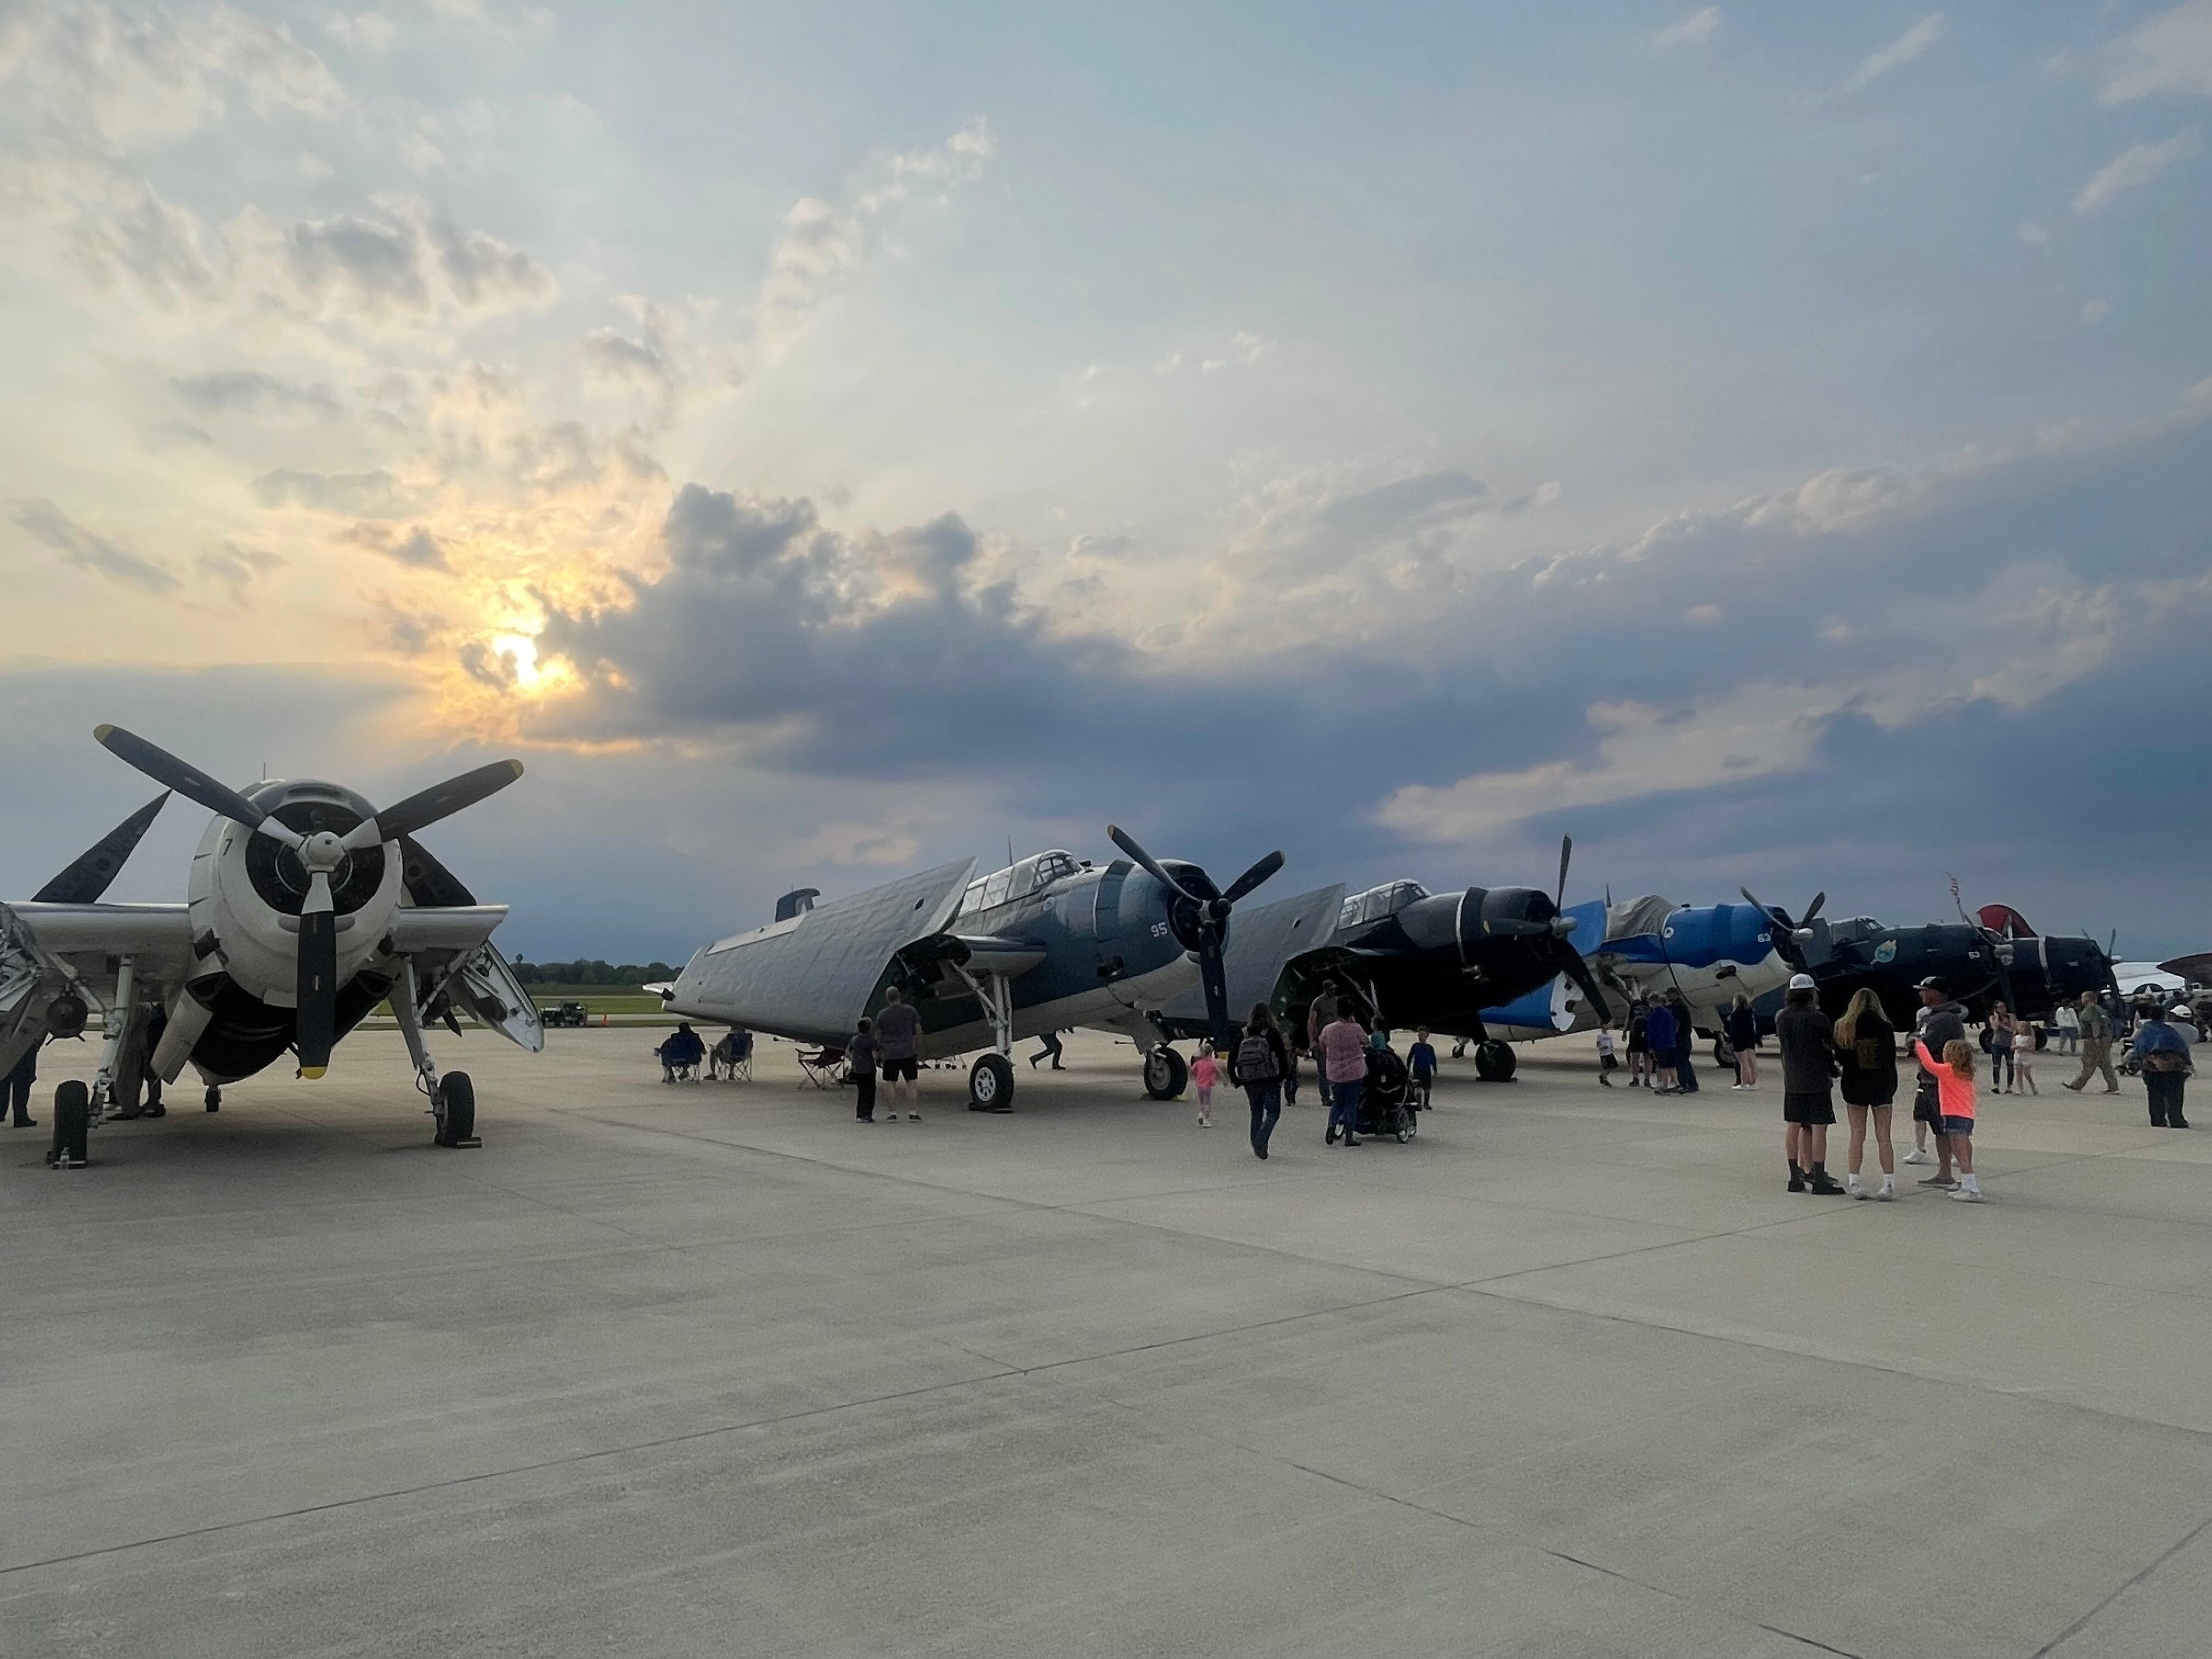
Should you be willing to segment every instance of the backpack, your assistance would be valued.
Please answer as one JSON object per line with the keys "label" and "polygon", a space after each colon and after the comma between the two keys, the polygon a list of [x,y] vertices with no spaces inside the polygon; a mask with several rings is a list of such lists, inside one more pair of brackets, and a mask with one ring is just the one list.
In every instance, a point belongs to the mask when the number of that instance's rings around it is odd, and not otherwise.
{"label": "backpack", "polygon": [[1279,1068],[1273,1047],[1263,1034],[1248,1034],[1242,1041],[1237,1052],[1234,1073],[1239,1083],[1261,1083],[1276,1079],[1279,1075]]}

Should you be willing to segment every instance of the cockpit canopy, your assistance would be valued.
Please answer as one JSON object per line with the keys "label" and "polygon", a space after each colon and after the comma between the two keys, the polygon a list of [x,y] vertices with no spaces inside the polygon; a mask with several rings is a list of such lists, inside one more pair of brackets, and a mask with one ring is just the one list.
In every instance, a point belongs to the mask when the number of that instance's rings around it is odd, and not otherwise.
{"label": "cockpit canopy", "polygon": [[1076,873],[1080,866],[1071,853],[1061,849],[1051,849],[1026,858],[969,884],[957,914],[964,915],[987,910],[1033,894],[1054,882]]}
{"label": "cockpit canopy", "polygon": [[1431,896],[1426,889],[1416,881],[1402,880],[1383,884],[1352,896],[1345,899],[1338,923],[1340,929],[1346,929],[1377,921]]}

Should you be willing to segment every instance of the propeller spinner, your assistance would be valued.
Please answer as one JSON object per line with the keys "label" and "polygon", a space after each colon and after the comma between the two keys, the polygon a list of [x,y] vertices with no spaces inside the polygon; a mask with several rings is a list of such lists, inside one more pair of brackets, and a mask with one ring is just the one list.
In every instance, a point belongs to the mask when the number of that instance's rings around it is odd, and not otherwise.
{"label": "propeller spinner", "polygon": [[410,797],[357,824],[343,836],[325,830],[303,835],[237,793],[146,739],[112,724],[95,727],[95,739],[121,759],[179,794],[293,851],[308,878],[308,889],[299,915],[295,991],[296,1050],[302,1075],[313,1079],[325,1074],[335,1040],[337,974],[337,924],[331,878],[350,853],[410,837],[423,828],[485,799],[522,775],[522,763],[512,759],[489,763]]}

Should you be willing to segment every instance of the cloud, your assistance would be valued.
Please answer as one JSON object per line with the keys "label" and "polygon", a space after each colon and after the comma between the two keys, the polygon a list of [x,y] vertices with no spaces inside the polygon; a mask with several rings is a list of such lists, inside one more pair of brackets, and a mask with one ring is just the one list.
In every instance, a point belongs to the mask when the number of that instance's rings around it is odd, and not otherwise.
{"label": "cloud", "polygon": [[985,123],[976,119],[953,133],[944,144],[893,155],[877,172],[877,176],[842,205],[812,196],[803,198],[787,211],[771,246],[757,303],[756,328],[760,343],[772,350],[790,343],[860,264],[868,246],[871,225],[890,208],[926,189],[942,192],[978,176],[985,162],[995,153],[995,143]]}
{"label": "cloud", "polygon": [[2212,0],[2192,0],[2148,19],[2112,44],[2106,50],[2106,74],[2100,94],[2104,104],[2118,104],[2163,93],[2212,98]]}
{"label": "cloud", "polygon": [[233,603],[242,607],[248,603],[248,590],[256,581],[284,567],[287,562],[282,556],[260,550],[244,548],[226,541],[219,550],[198,555],[194,565],[204,576],[228,588]]}
{"label": "cloud", "polygon": [[1701,46],[1710,39],[1722,21],[1719,6],[1708,6],[1656,32],[1651,38],[1651,44],[1656,50],[1668,51],[1680,47]]}
{"label": "cloud", "polygon": [[389,52],[398,33],[393,21],[381,13],[367,11],[349,15],[341,13],[331,13],[325,19],[324,28],[331,39],[357,55],[379,57]]}
{"label": "cloud", "polygon": [[2079,311],[2078,320],[2082,325],[2092,326],[2101,321],[2109,313],[2110,307],[2108,302],[2100,298],[2093,297],[2084,301]]}
{"label": "cloud", "polygon": [[257,371],[229,371],[199,374],[172,380],[172,386],[185,405],[203,413],[262,413],[304,411],[323,418],[334,418],[344,412],[343,404],[334,389],[325,383],[299,386]]}
{"label": "cloud", "polygon": [[288,27],[216,4],[195,12],[122,10],[94,3],[25,6],[0,21],[0,98],[75,144],[110,155],[173,143],[225,117],[231,95],[241,95],[250,109],[264,118],[283,109],[329,116],[345,103],[343,91],[319,56],[293,39]]}
{"label": "cloud", "polygon": [[1319,524],[1358,536],[1372,538],[1433,526],[1486,510],[1492,496],[1489,486],[1461,470],[1429,472],[1330,502],[1316,515]]}
{"label": "cloud", "polygon": [[402,532],[385,525],[362,522],[338,534],[337,541],[368,550],[410,568],[445,570],[450,568],[445,549],[429,530],[421,526]]}
{"label": "cloud", "polygon": [[402,516],[406,510],[406,496],[396,475],[384,469],[349,473],[329,473],[289,469],[273,469],[254,479],[252,488],[255,498],[265,507],[295,507],[316,513],[388,518]]}
{"label": "cloud", "polygon": [[181,587],[180,580],[163,566],[142,556],[117,540],[97,534],[76,521],[49,500],[35,499],[12,503],[9,517],[19,528],[61,556],[63,562],[158,597],[165,597]]}
{"label": "cloud", "polygon": [[1869,56],[1838,90],[1843,95],[1856,93],[1885,74],[1919,57],[1943,36],[1945,27],[1943,14],[1937,12],[1923,16],[1892,43]]}
{"label": "cloud", "polygon": [[2071,209],[2078,215],[2102,210],[2117,195],[2147,184],[2175,161],[2197,155],[2201,147],[2197,131],[2187,129],[2157,144],[2133,144],[2098,173],[2074,198]]}

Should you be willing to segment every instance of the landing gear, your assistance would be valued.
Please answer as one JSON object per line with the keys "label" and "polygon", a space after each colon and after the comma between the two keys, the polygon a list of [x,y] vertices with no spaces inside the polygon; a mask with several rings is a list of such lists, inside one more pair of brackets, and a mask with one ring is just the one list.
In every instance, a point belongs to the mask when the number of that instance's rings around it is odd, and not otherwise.
{"label": "landing gear", "polygon": [[1475,1051],[1475,1065],[1478,1079],[1486,1082],[1504,1082],[1512,1079],[1517,1067],[1517,1058],[1509,1043],[1501,1040],[1486,1039],[1477,1045]]}
{"label": "landing gear", "polygon": [[1724,1037],[1717,1036],[1713,1041],[1713,1057],[1715,1066],[1724,1071],[1734,1071],[1736,1066],[1736,1058],[1735,1053],[1728,1045]]}
{"label": "landing gear", "polygon": [[1164,1101],[1179,1097],[1183,1092],[1188,1081],[1188,1065],[1175,1049],[1163,1044],[1150,1050],[1145,1057],[1143,1071],[1144,1085],[1150,1098]]}
{"label": "landing gear", "polygon": [[446,1074],[433,1093],[433,1111],[439,1124],[434,1144],[450,1148],[481,1146],[481,1141],[474,1133],[475,1105],[472,1080],[466,1073],[456,1072]]}
{"label": "landing gear", "polygon": [[416,1074],[416,1085],[430,1100],[428,1110],[437,1124],[433,1144],[446,1148],[474,1147],[482,1145],[474,1130],[475,1106],[472,1081],[466,1073],[455,1072],[441,1078],[420,1028],[418,988],[411,958],[403,957],[387,1002],[406,1044]]}
{"label": "landing gear", "polygon": [[969,1079],[969,1110],[977,1112],[1011,1113],[1015,1076],[1009,1059],[995,1052],[980,1056],[972,1066]]}
{"label": "landing gear", "polygon": [[50,1167],[79,1169],[88,1166],[88,1139],[91,1119],[91,1093],[84,1081],[72,1079],[60,1084],[56,1091],[53,1109],[53,1142],[46,1159]]}
{"label": "landing gear", "polygon": [[222,1104],[222,1091],[219,1087],[210,1086],[206,1089],[204,1098],[205,1112],[213,1113],[220,1110]]}

